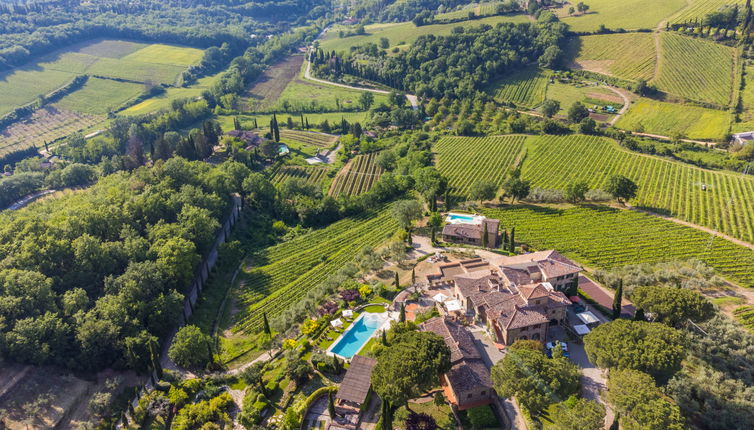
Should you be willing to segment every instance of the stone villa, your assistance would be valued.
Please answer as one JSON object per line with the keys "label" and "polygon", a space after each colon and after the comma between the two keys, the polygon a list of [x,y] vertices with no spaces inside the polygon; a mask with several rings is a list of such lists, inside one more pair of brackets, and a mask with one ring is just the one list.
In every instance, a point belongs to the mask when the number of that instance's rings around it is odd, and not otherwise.
{"label": "stone villa", "polygon": [[487,247],[492,248],[500,247],[499,220],[495,219],[483,218],[477,223],[450,223],[445,225],[442,231],[442,240],[446,242],[474,245],[475,246],[484,246],[483,234],[487,231]]}
{"label": "stone villa", "polygon": [[495,394],[493,390],[489,370],[484,363],[481,355],[474,342],[473,335],[458,322],[446,317],[435,317],[421,324],[420,330],[431,332],[443,337],[451,352],[451,369],[441,377],[441,385],[447,399],[460,410],[490,404]]}
{"label": "stone villa", "polygon": [[497,342],[507,346],[520,339],[545,341],[550,325],[566,324],[566,307],[572,303],[562,291],[578,283],[578,275],[582,269],[576,264],[555,251],[545,251],[511,257],[503,257],[494,264],[479,258],[441,265],[438,273],[426,275],[430,288],[448,288],[453,299],[460,303],[459,318],[475,319],[486,325]]}

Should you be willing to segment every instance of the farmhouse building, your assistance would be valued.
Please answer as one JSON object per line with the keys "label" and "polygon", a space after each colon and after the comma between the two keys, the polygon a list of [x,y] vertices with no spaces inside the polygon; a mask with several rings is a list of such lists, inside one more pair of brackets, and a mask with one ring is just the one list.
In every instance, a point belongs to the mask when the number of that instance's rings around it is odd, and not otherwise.
{"label": "farmhouse building", "polygon": [[245,130],[231,130],[226,133],[226,135],[237,138],[245,143],[247,149],[260,146],[264,141],[262,137],[255,133],[251,131]]}
{"label": "farmhouse building", "polygon": [[744,145],[750,143],[754,140],[754,131],[749,131],[747,132],[737,133],[732,135],[732,142],[737,144]]}
{"label": "farmhouse building", "polygon": [[441,385],[448,400],[460,410],[490,404],[495,394],[493,390],[489,370],[484,363],[471,334],[463,325],[447,317],[435,317],[421,324],[421,330],[431,332],[443,337],[451,352],[451,369],[445,374],[441,376]]}
{"label": "farmhouse building", "polygon": [[492,248],[496,248],[500,246],[499,220],[495,219],[484,218],[478,223],[456,223],[446,224],[443,229],[442,234],[443,241],[448,242],[478,246],[485,246],[483,236],[486,230],[487,238],[486,246]]}
{"label": "farmhouse building", "polygon": [[562,291],[576,283],[581,268],[555,251],[545,251],[513,257],[503,257],[498,264],[491,264],[480,258],[441,265],[438,273],[426,275],[430,288],[449,288],[453,297],[460,305],[460,317],[476,319],[486,325],[497,342],[507,346],[520,339],[545,341],[550,326],[566,323],[566,309],[571,303]]}

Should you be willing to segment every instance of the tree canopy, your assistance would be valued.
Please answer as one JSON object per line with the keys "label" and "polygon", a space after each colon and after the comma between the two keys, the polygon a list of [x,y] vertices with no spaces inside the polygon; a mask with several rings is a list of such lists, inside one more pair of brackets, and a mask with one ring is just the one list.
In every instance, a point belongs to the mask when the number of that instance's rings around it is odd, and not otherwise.
{"label": "tree canopy", "polygon": [[604,427],[604,423],[606,412],[605,406],[598,402],[582,398],[578,398],[571,396],[565,401],[557,404],[554,409],[555,413],[550,416],[553,421],[554,428],[558,430],[602,430]]}
{"label": "tree canopy", "polygon": [[655,320],[677,328],[687,321],[700,322],[711,318],[715,312],[712,303],[699,293],[691,290],[666,286],[642,286],[634,289],[631,295],[631,299],[635,305],[645,311],[654,314]]}
{"label": "tree canopy", "polygon": [[605,188],[605,191],[609,193],[621,203],[635,197],[638,190],[638,185],[634,183],[631,179],[621,175],[614,175],[609,177]]}
{"label": "tree canopy", "polygon": [[177,365],[188,368],[201,368],[211,361],[210,350],[210,346],[211,338],[202,332],[200,328],[194,325],[187,325],[178,330],[168,351],[168,355]]}
{"label": "tree canopy", "polygon": [[609,375],[607,399],[616,411],[620,414],[620,420],[622,427],[628,430],[651,429],[683,430],[687,428],[677,404],[667,400],[650,375],[636,370],[624,369],[626,370],[612,370]]}
{"label": "tree canopy", "polygon": [[620,369],[631,369],[643,371],[661,380],[665,380],[671,376],[680,369],[681,361],[686,353],[683,335],[678,331],[663,324],[618,319],[597,327],[584,338],[584,344],[589,360],[601,368]]}

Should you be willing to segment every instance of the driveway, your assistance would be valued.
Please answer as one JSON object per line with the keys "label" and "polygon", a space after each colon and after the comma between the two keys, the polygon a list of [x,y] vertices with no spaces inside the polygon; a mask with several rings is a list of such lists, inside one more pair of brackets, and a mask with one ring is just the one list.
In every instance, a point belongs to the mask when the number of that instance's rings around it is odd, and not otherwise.
{"label": "driveway", "polygon": [[602,370],[593,365],[589,360],[582,344],[578,344],[574,342],[569,342],[568,346],[571,360],[577,364],[581,369],[581,393],[584,398],[602,403],[606,408],[605,427],[608,428],[612,423],[615,415],[611,409],[601,397],[601,393],[607,389],[606,383],[607,381],[603,374]]}

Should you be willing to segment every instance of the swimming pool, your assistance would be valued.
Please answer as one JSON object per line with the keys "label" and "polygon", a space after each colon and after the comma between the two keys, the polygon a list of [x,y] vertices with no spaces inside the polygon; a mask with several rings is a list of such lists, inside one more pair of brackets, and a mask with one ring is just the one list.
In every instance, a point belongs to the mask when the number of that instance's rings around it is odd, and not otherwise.
{"label": "swimming pool", "polygon": [[446,222],[453,224],[463,223],[470,224],[480,224],[484,217],[480,216],[471,215],[454,213],[448,213],[446,218]]}
{"label": "swimming pool", "polygon": [[333,344],[329,349],[330,352],[346,359],[350,359],[359,352],[359,351],[369,340],[373,335],[387,320],[387,312],[381,313],[369,313],[365,312],[357,318],[357,319]]}

